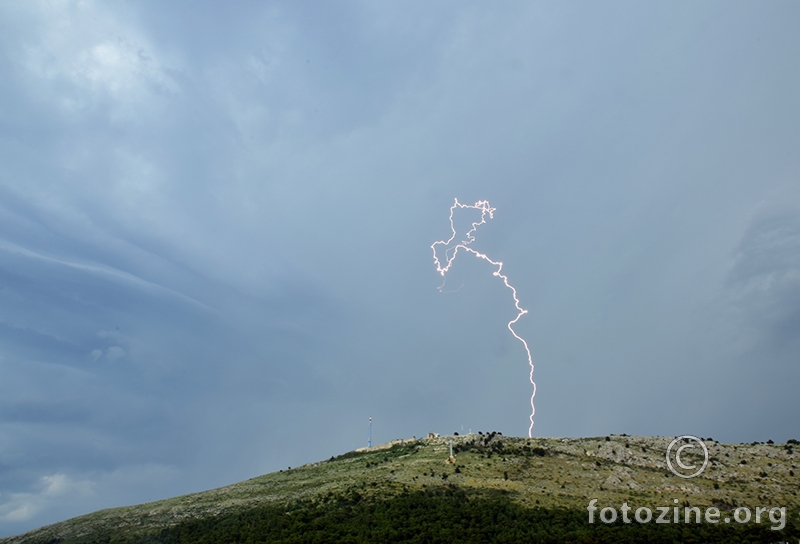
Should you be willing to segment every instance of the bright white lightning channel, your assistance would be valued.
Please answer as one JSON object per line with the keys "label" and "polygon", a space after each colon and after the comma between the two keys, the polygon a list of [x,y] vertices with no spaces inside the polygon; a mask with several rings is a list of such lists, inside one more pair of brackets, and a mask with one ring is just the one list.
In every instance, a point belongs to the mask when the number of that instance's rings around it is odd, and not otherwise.
{"label": "bright white lightning channel", "polygon": [[[506,286],[511,290],[518,315],[507,324],[508,329],[524,346],[527,356],[530,369],[529,379],[533,389],[530,400],[531,410],[529,432],[531,438],[535,412],[534,399],[536,392],[536,385],[533,379],[534,366],[530,349],[526,341],[514,331],[513,326],[527,311],[520,306],[520,302],[518,298],[516,289],[510,284],[506,275],[502,274],[503,263],[491,260],[488,256],[475,250],[469,246],[475,239],[473,234],[481,224],[485,224],[487,215],[491,219],[495,210],[486,200],[479,201],[472,205],[462,204],[456,198],[454,203],[450,208],[450,215],[451,237],[447,240],[436,241],[431,246],[434,262],[438,271],[443,277],[451,267],[460,249],[467,251],[497,267],[493,275],[501,278]],[[449,247],[457,235],[452,217],[456,208],[481,210],[481,220],[472,223],[472,228],[465,234],[465,239],[451,247]],[[436,247],[440,245],[445,246],[445,265],[443,266],[437,255]],[[444,283],[439,288],[440,292],[444,286]]]}

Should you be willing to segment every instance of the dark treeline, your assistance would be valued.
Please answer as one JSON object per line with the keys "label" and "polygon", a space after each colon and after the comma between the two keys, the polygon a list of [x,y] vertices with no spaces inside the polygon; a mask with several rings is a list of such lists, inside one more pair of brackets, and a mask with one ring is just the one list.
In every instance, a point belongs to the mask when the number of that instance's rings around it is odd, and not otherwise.
{"label": "dark treeline", "polygon": [[379,500],[366,499],[356,492],[321,503],[299,501],[287,508],[265,507],[199,520],[189,520],[150,536],[132,539],[117,535],[87,535],[87,542],[138,544],[303,543],[363,543],[386,542],[431,543],[529,543],[558,544],[693,543],[766,543],[799,538],[800,526],[792,519],[783,531],[771,531],[768,525],[742,524],[723,525],[645,524],[589,524],[586,510],[527,508],[516,504],[506,497],[469,496],[457,488],[445,488],[434,491],[405,493]]}

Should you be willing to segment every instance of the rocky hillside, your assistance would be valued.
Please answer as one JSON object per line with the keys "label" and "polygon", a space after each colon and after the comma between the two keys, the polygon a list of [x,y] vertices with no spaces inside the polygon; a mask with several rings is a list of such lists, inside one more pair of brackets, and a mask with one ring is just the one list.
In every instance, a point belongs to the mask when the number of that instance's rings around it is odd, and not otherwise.
{"label": "rocky hillside", "polygon": [[[282,523],[286,513],[321,508],[334,519],[338,508],[349,508],[353,519],[363,514],[351,508],[359,504],[375,504],[421,493],[420,497],[450,496],[466,504],[471,500],[504,500],[502,509],[518,509],[523,518],[527,512],[567,512],[580,532],[588,527],[586,508],[590,499],[598,499],[597,505],[619,507],[625,500],[632,508],[683,505],[705,507],[714,506],[727,513],[739,506],[758,507],[787,506],[788,523],[776,542],[797,530],[800,487],[800,446],[767,444],[721,444],[711,439],[705,440],[710,456],[709,466],[701,476],[691,479],[678,478],[667,469],[664,455],[671,438],[616,435],[593,438],[514,438],[492,433],[400,441],[352,452],[328,460],[261,476],[222,488],[141,505],[103,510],[1,540],[2,544],[20,543],[139,542],[203,541],[198,536],[223,520],[236,532],[239,524],[259,525],[255,520],[276,519],[269,524]],[[605,541],[594,533],[576,541]],[[751,541],[760,541],[776,533],[762,532]],[[449,459],[449,442],[453,440],[455,459]],[[284,541],[309,541],[300,535]],[[177,537],[191,529],[195,537]],[[760,528],[752,523],[746,529],[754,531]],[[651,532],[664,526],[650,526]]]}

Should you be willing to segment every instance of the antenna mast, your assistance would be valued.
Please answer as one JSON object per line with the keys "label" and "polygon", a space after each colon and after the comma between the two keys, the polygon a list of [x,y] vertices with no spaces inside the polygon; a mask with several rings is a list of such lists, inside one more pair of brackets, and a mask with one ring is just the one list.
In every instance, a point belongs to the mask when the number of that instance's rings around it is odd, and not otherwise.
{"label": "antenna mast", "polygon": [[372,416],[370,416],[369,419],[369,423],[368,442],[368,447],[371,447],[372,426]]}

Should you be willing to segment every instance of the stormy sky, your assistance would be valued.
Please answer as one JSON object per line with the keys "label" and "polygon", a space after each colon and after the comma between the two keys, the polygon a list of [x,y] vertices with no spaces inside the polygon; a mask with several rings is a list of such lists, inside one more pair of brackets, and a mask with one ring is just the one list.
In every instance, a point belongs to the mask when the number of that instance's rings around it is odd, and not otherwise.
{"label": "stormy sky", "polygon": [[[510,293],[485,262],[460,253],[441,293],[430,245],[449,236],[448,211],[453,202],[489,201],[496,215],[478,230],[473,247],[500,262],[528,312],[516,327],[532,348],[537,383],[535,436],[660,435],[693,434],[729,442],[800,439],[800,154],[800,4],[793,2],[437,2],[1,2],[0,6],[0,537],[98,509],[200,491],[366,446],[368,416],[374,417],[373,441],[473,429],[526,436],[531,388],[524,349],[505,326],[516,315]],[[464,209],[454,218],[461,227],[477,218]]]}

